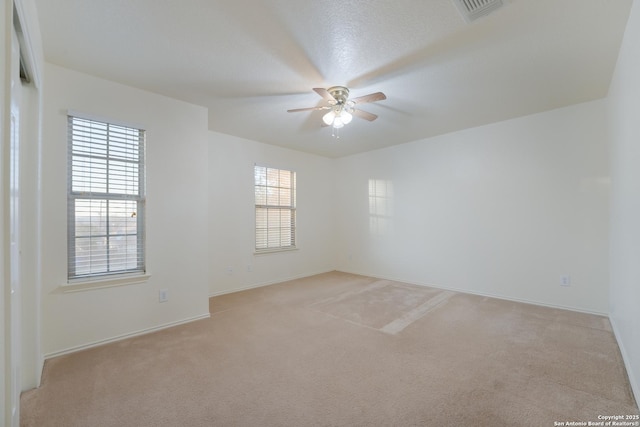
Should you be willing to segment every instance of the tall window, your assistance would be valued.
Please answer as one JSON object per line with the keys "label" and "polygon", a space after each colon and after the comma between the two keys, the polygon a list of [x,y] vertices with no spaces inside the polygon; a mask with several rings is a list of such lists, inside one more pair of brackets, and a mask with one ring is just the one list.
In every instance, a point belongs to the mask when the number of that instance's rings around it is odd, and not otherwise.
{"label": "tall window", "polygon": [[68,279],[97,278],[116,273],[145,272],[144,218],[145,193],[144,146],[145,134],[143,130],[68,115]]}
{"label": "tall window", "polygon": [[256,226],[255,231],[256,251],[264,251],[293,249],[296,245],[296,174],[292,171],[276,169],[256,165],[254,169],[255,189],[255,210]]}

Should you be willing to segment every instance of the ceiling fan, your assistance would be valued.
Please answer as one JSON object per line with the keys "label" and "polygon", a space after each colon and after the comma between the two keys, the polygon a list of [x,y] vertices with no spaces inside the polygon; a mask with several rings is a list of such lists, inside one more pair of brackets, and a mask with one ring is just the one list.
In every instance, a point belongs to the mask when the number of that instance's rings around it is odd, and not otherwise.
{"label": "ceiling fan", "polygon": [[291,112],[311,111],[320,110],[330,110],[323,117],[323,125],[331,126],[335,129],[338,129],[349,123],[354,115],[363,119],[370,121],[375,120],[378,116],[374,114],[355,108],[357,104],[374,102],[386,99],[386,95],[382,92],[378,92],[354,98],[349,99],[349,89],[342,86],[335,86],[327,89],[321,88],[312,89],[321,96],[329,104],[315,107],[292,109],[286,111]]}

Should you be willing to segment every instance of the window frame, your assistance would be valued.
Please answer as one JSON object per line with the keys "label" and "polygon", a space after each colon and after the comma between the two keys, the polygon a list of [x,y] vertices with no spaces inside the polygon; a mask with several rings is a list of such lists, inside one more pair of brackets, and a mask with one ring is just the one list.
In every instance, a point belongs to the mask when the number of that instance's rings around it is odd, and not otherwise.
{"label": "window frame", "polygon": [[[146,131],[143,127],[68,111],[67,116],[67,262],[67,286],[77,285],[82,283],[111,284],[119,285],[129,283],[140,283],[140,277],[148,278],[146,263]],[[136,234],[124,233],[124,237],[135,236],[136,264],[135,268],[110,269],[109,256],[113,252],[111,246],[105,243],[106,271],[78,274],[77,265],[76,242],[78,238],[76,226],[76,200],[97,201],[105,201],[108,205],[111,201],[122,202],[135,202]],[[73,162],[79,158],[103,160],[107,171],[105,182],[106,191],[102,192],[73,190],[74,176]],[[107,153],[103,156],[88,154],[81,155],[74,151],[74,142],[78,143],[74,134],[74,119],[89,125],[107,126],[106,136],[94,142],[98,144],[102,144]],[[127,173],[122,173],[109,177],[109,167],[118,162],[135,165],[137,169],[136,194],[130,194],[125,191],[119,193],[110,191],[109,186],[114,184],[114,178],[121,178]],[[137,140],[136,154],[137,161],[111,155],[109,150],[114,148],[115,143],[111,127],[126,131],[133,131],[137,136],[126,138],[124,144]],[[109,213],[108,208],[104,220],[106,230],[104,236],[107,242],[118,234],[110,234]],[[124,186],[135,182],[134,178],[129,180],[127,175]]]}
{"label": "window frame", "polygon": [[[289,251],[298,249],[297,242],[297,174],[294,170],[269,167],[264,165],[254,164],[254,253],[259,254]],[[289,217],[290,224],[286,227],[269,227],[268,221],[270,211],[280,211],[281,216],[283,212]],[[272,189],[280,195],[280,191],[288,189],[290,204],[278,204],[269,203],[267,194],[269,189]],[[274,231],[276,228],[279,229],[278,233],[280,245],[270,245],[270,231]],[[278,177],[278,185],[269,185],[268,178],[270,171],[277,173]],[[289,174],[290,187],[281,186],[280,181],[281,174]],[[266,210],[265,217],[267,220],[266,226],[259,226],[259,210]],[[264,169],[264,183],[258,183],[258,169]],[[265,195],[264,203],[259,203],[258,197],[259,191],[264,188]],[[283,244],[283,237],[288,240],[288,244]],[[259,237],[260,231],[264,231],[266,234]],[[258,242],[264,242],[262,245]]]}

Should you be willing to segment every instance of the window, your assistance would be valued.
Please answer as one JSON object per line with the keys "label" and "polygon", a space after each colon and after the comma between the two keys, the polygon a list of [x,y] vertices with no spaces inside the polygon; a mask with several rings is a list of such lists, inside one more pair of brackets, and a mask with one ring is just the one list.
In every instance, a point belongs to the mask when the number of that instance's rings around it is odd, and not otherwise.
{"label": "window", "polygon": [[296,247],[296,172],[265,167],[256,165],[254,169],[255,189],[255,216],[256,220],[255,237],[256,244],[255,248],[257,252],[266,251],[292,249]]}
{"label": "window", "polygon": [[144,148],[145,134],[144,130],[71,116],[68,116],[68,279],[84,279],[103,278],[108,275],[145,271],[144,220],[145,192]]}

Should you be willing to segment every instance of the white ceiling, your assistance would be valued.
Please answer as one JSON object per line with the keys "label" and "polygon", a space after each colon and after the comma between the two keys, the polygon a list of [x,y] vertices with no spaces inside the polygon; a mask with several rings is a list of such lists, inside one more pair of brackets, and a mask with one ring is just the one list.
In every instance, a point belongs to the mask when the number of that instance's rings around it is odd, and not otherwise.
{"label": "white ceiling", "polygon": [[[596,99],[606,97],[632,0],[504,0],[505,7],[467,25],[451,0],[181,0],[37,0],[46,60],[55,64],[208,107],[210,130],[330,157],[343,156]],[[322,111],[289,113],[285,110],[319,105],[323,101],[311,88],[346,84],[354,97],[382,90],[389,99],[361,107],[380,116],[374,123],[357,118],[340,131],[340,139],[332,138],[329,127],[321,127]]]}

